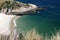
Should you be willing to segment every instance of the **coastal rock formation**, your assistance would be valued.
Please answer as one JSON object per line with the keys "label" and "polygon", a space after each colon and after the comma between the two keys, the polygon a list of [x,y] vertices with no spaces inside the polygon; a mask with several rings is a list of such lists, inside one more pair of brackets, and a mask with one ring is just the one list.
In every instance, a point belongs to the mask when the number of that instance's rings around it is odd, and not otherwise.
{"label": "coastal rock formation", "polygon": [[[37,6],[33,4],[28,4],[16,1],[4,1],[0,2],[0,36],[1,34],[0,39],[2,40],[9,40],[7,39],[11,40],[17,40],[15,39],[19,37],[19,32],[17,30],[16,24],[15,20],[21,16],[24,15],[36,14],[34,13],[38,10],[39,10]],[[20,34],[21,35],[23,36],[24,35]],[[20,37],[21,37],[22,36],[20,36]],[[1,39],[1,37],[2,37],[2,38]],[[25,40],[25,39],[24,38],[24,40]],[[6,38],[6,39],[5,39],[5,38]]]}
{"label": "coastal rock formation", "polygon": [[11,14],[15,15],[15,14],[17,15],[22,14],[20,15],[27,14],[34,14],[34,12],[35,12],[40,9],[35,5],[33,4],[29,4],[16,1],[3,1],[0,5],[0,11],[1,13],[5,13],[11,15]]}

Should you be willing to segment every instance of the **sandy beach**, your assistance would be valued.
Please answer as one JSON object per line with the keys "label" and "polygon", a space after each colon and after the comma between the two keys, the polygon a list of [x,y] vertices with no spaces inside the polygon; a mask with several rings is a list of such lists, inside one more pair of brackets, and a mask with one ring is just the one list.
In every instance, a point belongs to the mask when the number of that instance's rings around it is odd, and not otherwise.
{"label": "sandy beach", "polygon": [[11,31],[15,28],[16,24],[15,20],[19,18],[20,17],[22,16],[9,15],[5,15],[7,14],[0,13],[0,34],[5,34],[6,35],[10,34]]}

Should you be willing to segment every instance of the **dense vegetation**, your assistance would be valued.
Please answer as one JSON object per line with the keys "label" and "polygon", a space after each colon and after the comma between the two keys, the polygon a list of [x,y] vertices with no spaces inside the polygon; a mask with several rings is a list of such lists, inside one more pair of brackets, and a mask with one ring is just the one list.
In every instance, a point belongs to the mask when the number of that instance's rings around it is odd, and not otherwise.
{"label": "dense vegetation", "polygon": [[11,9],[19,8],[23,6],[25,7],[30,5],[23,3],[16,1],[2,1],[4,2],[0,3],[0,9],[3,9],[1,8],[6,9],[4,8]]}

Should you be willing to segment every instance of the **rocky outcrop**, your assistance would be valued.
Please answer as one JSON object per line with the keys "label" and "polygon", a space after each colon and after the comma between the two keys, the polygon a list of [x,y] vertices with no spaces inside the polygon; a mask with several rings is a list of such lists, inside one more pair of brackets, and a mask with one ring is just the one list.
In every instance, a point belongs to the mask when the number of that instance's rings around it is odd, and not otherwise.
{"label": "rocky outcrop", "polygon": [[[17,15],[21,16],[22,15],[26,15],[35,14],[36,10],[38,10],[38,7],[36,5],[32,4],[28,4],[16,1],[3,1],[1,2],[0,3],[0,35],[1,33],[0,38],[2,40],[26,40],[22,33],[20,33],[18,32],[15,24],[16,24],[15,21],[15,17],[17,19],[18,16],[15,15]],[[14,22],[13,23],[13,21],[14,21]]]}
{"label": "rocky outcrop", "polygon": [[0,12],[3,12],[10,15],[10,14],[15,15],[16,15],[23,14],[21,15],[25,14],[27,15],[28,14],[35,14],[36,11],[40,9],[35,5],[33,4],[29,4],[16,1],[4,1],[4,3],[3,1],[1,5],[0,3]]}

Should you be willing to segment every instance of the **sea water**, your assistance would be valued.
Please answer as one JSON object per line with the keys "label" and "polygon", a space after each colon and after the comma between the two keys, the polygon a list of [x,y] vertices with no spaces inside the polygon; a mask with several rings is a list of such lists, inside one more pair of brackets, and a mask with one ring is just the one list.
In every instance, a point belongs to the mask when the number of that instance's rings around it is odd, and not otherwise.
{"label": "sea water", "polygon": [[46,8],[44,9],[46,10],[41,10],[40,13],[36,13],[36,15],[27,15],[23,16],[19,19],[17,21],[17,26],[21,31],[25,32],[35,27],[36,29],[39,33],[40,34],[44,34],[48,33],[48,35],[53,34],[58,30],[60,30],[60,1],[58,0],[17,0],[19,1],[27,3],[31,3],[39,6],[40,7]]}

